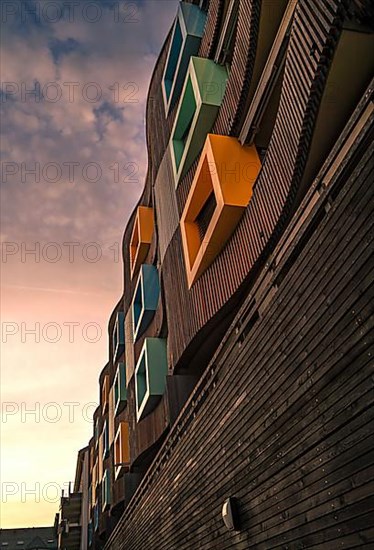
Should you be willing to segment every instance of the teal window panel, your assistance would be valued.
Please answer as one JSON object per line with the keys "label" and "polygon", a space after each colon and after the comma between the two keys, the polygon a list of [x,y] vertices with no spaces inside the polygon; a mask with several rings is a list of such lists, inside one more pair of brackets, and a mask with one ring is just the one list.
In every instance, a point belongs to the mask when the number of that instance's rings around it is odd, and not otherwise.
{"label": "teal window panel", "polygon": [[188,71],[182,92],[170,140],[170,147],[176,188],[181,179],[186,173],[203,148],[207,135],[211,130],[224,96],[228,75],[226,68],[215,63],[210,59],[191,57]]}
{"label": "teal window panel", "polygon": [[117,359],[124,353],[125,347],[124,320],[124,312],[118,312],[115,323],[113,333],[113,355],[115,361]]}
{"label": "teal window panel", "polygon": [[190,58],[198,53],[206,22],[206,13],[196,5],[184,2],[180,2],[176,19],[174,25],[168,55],[166,62],[162,83],[163,94],[166,114],[168,114],[180,95],[188,68]]}
{"label": "teal window panel", "polygon": [[90,521],[88,525],[88,546],[92,546],[93,540],[93,525],[91,521]]}
{"label": "teal window panel", "polygon": [[110,473],[108,469],[106,469],[103,476],[102,487],[102,509],[103,511],[107,510],[110,506],[111,502],[111,496],[110,477]]}
{"label": "teal window panel", "polygon": [[140,270],[137,283],[135,289],[132,305],[133,331],[134,343],[138,338],[146,329],[150,323],[156,311],[159,299],[160,288],[158,271],[156,267],[152,265],[143,264]]}
{"label": "teal window panel", "polygon": [[114,382],[114,401],[115,415],[119,414],[125,407],[127,402],[126,374],[126,368],[125,363],[119,361],[117,368],[116,374]]}
{"label": "teal window panel", "polygon": [[155,407],[165,392],[166,378],[168,370],[167,365],[167,348],[165,339],[157,338],[146,338],[135,369],[136,410],[138,422],[150,413]]}
{"label": "teal window panel", "polygon": [[94,530],[97,531],[99,526],[99,507],[97,502],[94,507],[93,513],[94,519]]}
{"label": "teal window panel", "polygon": [[109,422],[105,421],[103,427],[103,459],[107,458],[107,457],[109,453],[109,430],[108,423]]}

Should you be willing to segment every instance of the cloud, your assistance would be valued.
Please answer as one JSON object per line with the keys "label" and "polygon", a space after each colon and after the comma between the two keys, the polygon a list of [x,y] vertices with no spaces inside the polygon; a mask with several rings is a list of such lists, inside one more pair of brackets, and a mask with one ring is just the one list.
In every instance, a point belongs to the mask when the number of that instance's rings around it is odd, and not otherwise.
{"label": "cloud", "polygon": [[[107,342],[106,327],[109,316],[122,291],[121,241],[125,224],[143,188],[147,167],[144,120],[146,100],[151,74],[160,49],[176,12],[177,0],[138,0],[134,14],[128,11],[133,2],[96,2],[102,12],[96,24],[87,20],[94,15],[84,12],[85,2],[80,2],[72,18],[67,13],[54,23],[40,11],[38,18],[26,13],[9,16],[2,30],[2,94],[0,105],[2,118],[1,153],[3,158],[1,192],[1,234],[3,250],[14,250],[2,264],[2,318],[14,322],[77,321],[83,324],[94,318],[103,328],[103,338],[94,346],[78,340],[72,348],[63,341],[52,349],[46,343],[17,345],[16,341],[3,345],[1,367],[3,398],[27,399],[31,389],[39,385],[42,397],[48,398],[47,383],[53,373],[56,381],[50,395],[53,400],[68,399],[69,393],[78,394],[84,386],[84,399],[97,398],[97,376],[107,359]],[[71,467],[75,460],[76,449],[85,444],[90,432],[85,424],[75,426],[74,436],[64,446],[65,463]],[[49,445],[51,437],[44,439],[43,425],[38,425],[32,434],[41,450]],[[50,505],[40,516],[29,508],[28,514],[44,523],[53,518],[56,506]],[[57,262],[50,261],[48,246],[55,242],[63,254]],[[12,460],[3,460],[2,479],[12,478]],[[89,256],[95,250],[86,246],[96,242],[102,252],[99,261],[91,262]],[[26,6],[43,8],[47,3],[28,0],[26,4],[15,2],[15,7]],[[53,470],[53,459],[43,463],[43,451],[38,468]],[[1,511],[4,525],[11,525],[12,512]],[[71,263],[66,243],[78,243]],[[21,441],[29,428],[19,423],[16,428]],[[7,449],[6,433],[2,441],[10,457],[14,450],[11,440]]]}

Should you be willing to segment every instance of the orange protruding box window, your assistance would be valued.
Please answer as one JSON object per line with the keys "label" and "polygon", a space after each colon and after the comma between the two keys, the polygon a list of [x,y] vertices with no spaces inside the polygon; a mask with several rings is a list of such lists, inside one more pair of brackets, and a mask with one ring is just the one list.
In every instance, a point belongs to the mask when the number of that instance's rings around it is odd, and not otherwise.
{"label": "orange protruding box window", "polygon": [[255,146],[242,146],[237,139],[232,137],[208,134],[184,210],[181,219],[181,229],[188,284],[189,288],[209,266],[224,247],[226,243],[231,236],[250,201],[252,194],[252,189],[261,168],[261,163]]}
{"label": "orange protruding box window", "polygon": [[102,390],[102,412],[105,413],[108,407],[109,401],[109,374],[105,375],[103,379]]}
{"label": "orange protruding box window", "polygon": [[116,478],[123,472],[129,468],[130,462],[130,447],[129,430],[129,426],[128,422],[120,422],[115,439],[114,448],[114,454],[115,472]]}
{"label": "orange protruding box window", "polygon": [[152,239],[154,228],[154,216],[152,207],[139,206],[135,220],[130,243],[130,262],[131,278],[133,276],[139,267],[144,262],[149,250]]}

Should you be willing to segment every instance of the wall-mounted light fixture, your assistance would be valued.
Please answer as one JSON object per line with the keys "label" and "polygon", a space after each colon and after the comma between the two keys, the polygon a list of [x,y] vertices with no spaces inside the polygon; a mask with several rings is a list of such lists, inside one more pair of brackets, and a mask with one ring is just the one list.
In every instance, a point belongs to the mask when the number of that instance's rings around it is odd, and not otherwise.
{"label": "wall-mounted light fixture", "polygon": [[238,500],[234,497],[229,497],[224,503],[222,509],[222,517],[225,524],[228,530],[233,531],[240,531],[239,523]]}

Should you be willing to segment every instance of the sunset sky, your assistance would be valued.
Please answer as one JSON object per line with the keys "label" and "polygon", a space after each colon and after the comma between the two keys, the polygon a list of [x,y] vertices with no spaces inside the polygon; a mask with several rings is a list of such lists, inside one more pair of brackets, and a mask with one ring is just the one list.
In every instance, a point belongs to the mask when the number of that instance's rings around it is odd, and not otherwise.
{"label": "sunset sky", "polygon": [[1,480],[0,526],[4,528],[52,525],[61,492],[74,477],[77,451],[87,444],[92,432],[91,416],[98,398],[98,376],[107,359],[107,324],[110,314],[122,292],[121,241],[124,227],[143,186],[147,166],[145,142],[145,101],[154,64],[176,11],[177,0],[140,0],[136,2],[47,0],[22,2],[2,1],[1,76],[1,150],[2,170],[1,193],[1,330]]}

